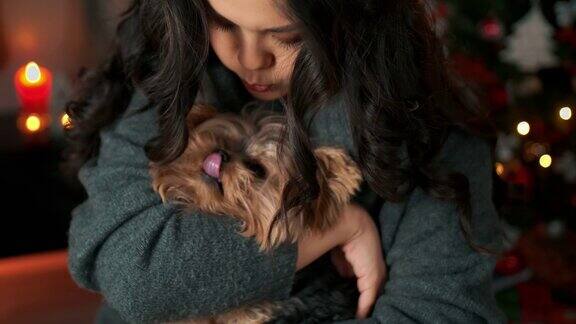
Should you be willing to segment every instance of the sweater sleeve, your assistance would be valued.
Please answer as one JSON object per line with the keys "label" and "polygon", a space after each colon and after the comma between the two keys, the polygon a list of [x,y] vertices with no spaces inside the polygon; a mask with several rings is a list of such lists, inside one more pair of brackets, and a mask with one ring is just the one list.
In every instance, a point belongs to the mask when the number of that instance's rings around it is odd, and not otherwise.
{"label": "sweater sleeve", "polygon": [[185,319],[219,313],[245,303],[261,300],[281,300],[289,297],[296,268],[297,248],[296,244],[284,244],[269,254],[259,252],[256,242],[237,234],[239,222],[233,218],[204,213],[183,214],[173,204],[163,204],[159,196],[152,190],[147,161],[143,146],[157,131],[156,113],[153,109],[141,110],[147,104],[144,95],[137,91],[125,113],[111,125],[100,131],[101,142],[99,155],[86,163],[79,172],[79,178],[89,197],[73,210],[69,234],[69,270],[76,283],[81,287],[101,293],[108,304],[129,322],[142,323]]}
{"label": "sweater sleeve", "polygon": [[[383,246],[389,271],[388,280],[382,295],[378,298],[370,317],[364,320],[352,320],[336,322],[340,324],[365,323],[505,323],[505,319],[497,306],[491,288],[491,282],[495,257],[482,255],[473,251],[465,241],[458,224],[458,212],[454,203],[439,201],[417,188],[404,203],[384,203],[379,216]],[[492,200],[492,151],[488,142],[459,132],[452,132],[440,155],[440,165],[450,170],[460,172],[467,176],[470,184],[473,223],[475,242],[491,248],[500,249],[499,218]]]}

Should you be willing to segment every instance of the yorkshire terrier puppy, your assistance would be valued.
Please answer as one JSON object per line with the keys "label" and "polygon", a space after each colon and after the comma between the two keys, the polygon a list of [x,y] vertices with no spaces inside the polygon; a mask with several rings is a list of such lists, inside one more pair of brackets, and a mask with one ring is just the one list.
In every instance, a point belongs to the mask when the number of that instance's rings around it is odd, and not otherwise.
{"label": "yorkshire terrier puppy", "polygon": [[[311,215],[289,213],[288,222],[282,226],[271,226],[272,219],[279,209],[283,189],[294,169],[289,150],[280,150],[281,135],[287,123],[283,115],[249,104],[242,108],[239,114],[219,112],[209,105],[195,104],[186,119],[189,132],[188,146],[178,159],[166,164],[150,163],[150,171],[153,189],[158,192],[164,202],[170,201],[179,205],[187,212],[197,211],[232,216],[241,222],[240,234],[246,237],[254,237],[261,251],[268,252],[284,242],[295,242],[311,231],[323,233],[336,223],[343,208],[358,191],[362,180],[361,171],[344,150],[333,147],[317,147],[313,152],[318,166],[317,179],[320,186],[320,195],[313,205]],[[307,307],[301,298],[279,302],[265,302],[236,309],[213,317],[190,320],[184,323],[264,323],[283,316],[285,320],[299,317],[286,312],[288,308],[302,316]],[[347,297],[337,296],[339,303],[349,306],[354,288],[346,283]],[[333,294],[334,282],[324,290],[326,294]],[[331,280],[337,280],[332,271]],[[330,298],[325,297],[323,302],[329,302]]]}

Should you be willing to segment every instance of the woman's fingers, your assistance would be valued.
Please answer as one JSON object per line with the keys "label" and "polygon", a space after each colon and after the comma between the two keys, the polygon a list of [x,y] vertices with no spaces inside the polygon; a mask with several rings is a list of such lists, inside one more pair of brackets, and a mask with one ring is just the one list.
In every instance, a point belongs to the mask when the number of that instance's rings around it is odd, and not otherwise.
{"label": "woman's fingers", "polygon": [[386,265],[384,261],[381,241],[376,225],[368,212],[361,207],[351,204],[347,211],[350,215],[349,219],[355,221],[353,235],[345,242],[334,250],[331,255],[333,261],[339,273],[343,276],[351,275],[357,277],[357,286],[360,296],[358,302],[356,317],[362,319],[368,317],[373,306],[379,294],[380,288],[386,275]]}
{"label": "woman's fingers", "polygon": [[363,319],[367,317],[375,303],[380,291],[381,283],[382,285],[384,274],[374,273],[370,275],[359,279],[358,278],[357,284],[358,290],[360,294],[357,311],[356,318]]}
{"label": "woman's fingers", "polygon": [[331,252],[331,260],[340,276],[347,278],[351,278],[355,276],[352,266],[346,259],[344,254],[340,247],[336,247]]}
{"label": "woman's fingers", "polygon": [[372,287],[367,290],[359,292],[360,294],[356,316],[359,319],[365,319],[368,315],[376,300],[378,293],[378,289],[374,289],[374,287]]}

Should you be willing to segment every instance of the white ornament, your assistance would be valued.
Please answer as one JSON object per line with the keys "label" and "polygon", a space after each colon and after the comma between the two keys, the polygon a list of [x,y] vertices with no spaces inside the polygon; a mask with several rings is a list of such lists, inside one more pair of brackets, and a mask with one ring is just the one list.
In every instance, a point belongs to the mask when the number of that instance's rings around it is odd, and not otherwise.
{"label": "white ornament", "polygon": [[554,27],[549,24],[543,14],[537,2],[533,2],[530,12],[518,22],[513,28],[513,34],[507,39],[508,43],[506,49],[500,53],[503,60],[512,64],[516,64],[525,72],[535,72],[542,68],[554,66],[558,64],[558,60],[554,53],[554,42],[553,37],[555,32]]}

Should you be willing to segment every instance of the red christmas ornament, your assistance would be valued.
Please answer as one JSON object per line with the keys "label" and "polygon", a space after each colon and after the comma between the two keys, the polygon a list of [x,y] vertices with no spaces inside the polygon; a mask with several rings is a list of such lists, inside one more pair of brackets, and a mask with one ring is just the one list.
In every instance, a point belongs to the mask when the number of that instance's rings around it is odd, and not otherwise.
{"label": "red christmas ornament", "polygon": [[526,267],[524,262],[520,254],[516,251],[510,251],[506,253],[501,259],[497,261],[495,268],[495,272],[500,275],[507,276],[515,274],[520,272]]}
{"label": "red christmas ornament", "polygon": [[484,20],[480,23],[480,32],[483,39],[490,41],[497,41],[502,39],[504,33],[502,25],[500,21],[496,19],[491,17]]}

